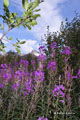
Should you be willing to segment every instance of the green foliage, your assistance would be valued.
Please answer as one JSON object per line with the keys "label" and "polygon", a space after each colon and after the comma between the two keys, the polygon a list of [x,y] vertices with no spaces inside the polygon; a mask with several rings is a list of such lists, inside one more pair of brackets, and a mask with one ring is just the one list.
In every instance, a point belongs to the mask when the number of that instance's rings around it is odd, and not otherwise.
{"label": "green foliage", "polygon": [[26,43],[26,41],[22,41],[22,42],[19,43],[22,44]]}
{"label": "green foliage", "polygon": [[7,7],[9,6],[9,0],[3,0],[4,6]]}
{"label": "green foliage", "polygon": [[[31,29],[31,27],[35,25],[37,25],[37,23],[36,19],[41,16],[39,15],[41,14],[36,14],[34,13],[40,11],[40,9],[36,9],[36,7],[38,7],[40,3],[40,2],[41,1],[37,0],[30,2],[27,0],[22,0],[22,5],[24,9],[23,15],[21,16],[16,12],[14,12],[14,13],[9,10],[9,0],[4,0],[3,3],[3,7],[4,5],[3,10],[4,14],[0,14],[0,18],[1,17],[3,21],[3,25],[0,24],[0,30],[3,30],[3,32],[5,28],[4,24],[5,25],[4,23],[6,23],[6,24],[8,28],[7,32],[6,30],[0,39],[1,43],[2,41],[2,40],[7,33],[11,30],[22,25],[25,29],[27,27],[30,31]],[[15,48],[16,46],[16,50],[20,55],[20,51],[19,47],[20,48],[19,44],[23,44],[26,42],[16,42],[16,44],[13,44],[10,42],[8,40],[12,40],[12,37],[8,37],[7,36],[7,41],[13,45]],[[0,50],[4,52],[2,45],[0,49]]]}
{"label": "green foliage", "polygon": [[28,8],[28,0],[22,0],[22,4],[24,9],[27,10]]}
{"label": "green foliage", "polygon": [[17,45],[16,51],[17,51],[19,55],[21,52],[20,50]]}
{"label": "green foliage", "polygon": [[8,40],[12,40],[12,37],[8,37]]}
{"label": "green foliage", "polygon": [[[71,47],[71,51],[72,53],[70,57],[69,58],[69,63],[73,69],[73,73],[75,76],[78,72],[79,67],[80,69],[80,17],[77,13],[74,18],[73,18],[71,22],[70,21],[69,22],[67,18],[65,21],[65,23],[63,22],[61,23],[60,32],[56,32],[52,33],[49,31],[49,26],[48,28],[47,35],[45,37],[44,41],[42,41],[42,42],[46,41],[45,48],[46,48],[45,51],[46,55],[48,60],[51,59],[51,51],[50,44],[54,42],[54,40],[57,44],[58,48],[55,50],[56,54],[56,58],[55,58],[57,62],[58,69],[57,70],[58,74],[57,72],[57,76],[61,75],[61,79],[65,79],[64,76],[65,70],[64,57],[61,53],[64,48],[64,46],[69,46]],[[75,80],[74,78],[73,81],[73,85],[74,89],[72,93],[72,101],[74,105],[74,109],[76,106],[76,110],[78,114],[79,117],[79,111],[78,102],[80,95],[79,96],[80,92],[80,85],[79,87],[80,82],[79,79]],[[77,93],[78,95],[75,97],[74,97]],[[72,119],[71,117],[70,119]],[[64,64],[61,64],[62,63]]]}

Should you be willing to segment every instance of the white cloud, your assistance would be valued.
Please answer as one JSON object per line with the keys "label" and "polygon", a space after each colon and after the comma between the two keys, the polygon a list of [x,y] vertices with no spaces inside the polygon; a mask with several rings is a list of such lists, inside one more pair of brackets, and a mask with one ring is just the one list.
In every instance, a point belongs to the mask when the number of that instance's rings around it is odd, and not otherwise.
{"label": "white cloud", "polygon": [[28,40],[24,39],[19,41],[26,41],[26,43],[25,44],[21,44],[21,49],[22,53],[29,53],[33,51],[31,50],[37,49],[39,45],[38,44],[36,40]]}
{"label": "white cloud", "polygon": [[41,9],[40,13],[41,17],[37,19],[38,24],[32,28],[32,32],[36,37],[40,39],[42,35],[43,36],[46,32],[46,29],[49,24],[50,28],[50,31],[53,32],[59,30],[59,29],[61,22],[62,20],[63,22],[63,19],[60,13],[60,10],[58,6],[59,3],[64,3],[62,2],[66,0],[45,0],[45,2],[41,3],[39,7],[40,9],[41,7]]}
{"label": "white cloud", "polygon": [[[51,32],[55,32],[55,31],[59,30],[61,23],[61,21],[63,21],[62,15],[60,13],[60,9],[58,5],[60,4],[64,4],[62,3],[66,1],[67,0],[44,0],[44,2],[42,2],[39,6],[40,9],[41,7],[41,11],[39,12],[41,16],[41,17],[37,19],[38,24],[36,26],[32,27],[32,30],[30,31],[29,32],[26,28],[27,33],[31,33],[30,32],[34,35],[34,37],[39,40],[40,40],[42,35],[43,37],[45,33],[46,35],[46,30],[48,29],[46,29],[48,25],[50,26],[50,30]],[[39,45],[38,44],[36,40],[26,40],[26,43],[23,45],[21,45],[21,48],[24,53],[28,53],[32,51],[32,50],[36,48],[37,49]],[[11,0],[12,5],[16,7],[19,11],[23,11],[22,4],[22,0]]]}
{"label": "white cloud", "polygon": [[[46,33],[46,29],[49,24],[50,28],[50,31],[54,32],[55,31],[59,30],[59,29],[61,22],[62,20],[63,22],[63,19],[60,13],[60,9],[58,5],[59,3],[62,4],[63,4],[63,2],[67,1],[65,0],[44,0],[44,2],[42,2],[39,6],[40,9],[41,7],[41,11],[39,12],[41,16],[41,17],[37,19],[38,24],[36,26],[32,27],[32,30],[30,31],[27,30],[27,32],[32,32],[33,35],[40,40],[41,39],[41,35],[42,36]],[[11,0],[11,1],[16,8],[18,8],[18,10],[23,11],[22,4],[22,0]]]}
{"label": "white cloud", "polygon": [[[20,40],[20,42],[25,41],[27,42],[25,44],[21,44],[20,46],[21,48],[20,49],[22,54],[32,53],[31,52],[33,51],[31,50],[36,50],[40,47],[39,46],[36,40],[29,40],[24,39]],[[15,47],[10,44],[11,45],[9,45],[6,47],[6,51],[11,51],[9,50],[16,52],[16,51]]]}
{"label": "white cloud", "polygon": [[[36,40],[31,40],[27,39],[29,40],[23,39],[19,41],[23,42],[21,41],[26,41],[26,43],[25,44],[21,44],[20,46],[21,48],[21,52],[26,54],[32,52],[32,50],[37,49],[38,49],[39,46]],[[6,50],[8,51],[11,50],[16,52],[15,48],[10,44],[11,45],[7,46]],[[4,44],[8,44],[8,42],[4,40],[7,40],[5,36],[2,40]],[[1,38],[3,34],[1,32],[0,34],[0,38]]]}

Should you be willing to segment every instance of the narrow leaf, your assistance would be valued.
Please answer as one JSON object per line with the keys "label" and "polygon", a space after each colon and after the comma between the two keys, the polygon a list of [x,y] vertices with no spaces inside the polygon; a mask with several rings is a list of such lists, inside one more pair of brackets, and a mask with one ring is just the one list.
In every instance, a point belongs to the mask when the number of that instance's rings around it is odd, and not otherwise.
{"label": "narrow leaf", "polygon": [[22,0],[22,5],[25,10],[27,10],[28,6],[28,0]]}
{"label": "narrow leaf", "polygon": [[9,0],[3,0],[3,3],[5,7],[8,7],[9,5]]}
{"label": "narrow leaf", "polygon": [[20,49],[16,48],[16,50],[18,53],[19,55],[21,53]]}
{"label": "narrow leaf", "polygon": [[37,12],[41,10],[42,9],[37,9],[33,12]]}
{"label": "narrow leaf", "polygon": [[8,40],[12,40],[12,37],[9,37]]}
{"label": "narrow leaf", "polygon": [[27,26],[30,31],[31,29],[31,28],[27,23],[26,27]]}
{"label": "narrow leaf", "polygon": [[36,26],[37,22],[36,20],[32,20],[32,22],[30,22],[30,25],[34,26],[35,24]]}
{"label": "narrow leaf", "polygon": [[22,41],[22,42],[19,43],[22,44],[26,43],[26,41]]}

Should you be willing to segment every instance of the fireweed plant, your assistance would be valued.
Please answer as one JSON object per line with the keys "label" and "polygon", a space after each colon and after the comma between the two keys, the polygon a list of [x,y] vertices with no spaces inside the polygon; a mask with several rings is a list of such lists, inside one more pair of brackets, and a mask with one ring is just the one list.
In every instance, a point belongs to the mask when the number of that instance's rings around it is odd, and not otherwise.
{"label": "fireweed plant", "polygon": [[35,60],[31,60],[31,65],[33,66],[30,71],[28,70],[29,64],[30,63],[26,60],[20,60],[20,62],[15,61],[14,64],[14,68],[11,64],[7,65],[5,62],[5,64],[1,64],[0,68],[0,120],[15,120],[13,119],[20,120],[79,120],[76,115],[72,108],[72,104],[73,105],[71,96],[73,87],[73,79],[77,80],[77,78],[80,78],[80,67],[76,76],[73,75],[73,70],[69,64],[68,62],[70,54],[71,56],[71,53],[72,55],[70,46],[65,46],[62,51],[62,54],[64,57],[65,66],[64,71],[64,80],[60,79],[61,78],[57,74],[57,69],[58,69],[57,65],[56,58],[55,50],[58,49],[57,44],[56,42],[52,42],[50,46],[52,52],[51,53],[51,57],[48,61],[48,59],[45,54],[45,48],[44,46],[40,46],[39,49],[40,54],[37,59],[39,67],[37,69]]}

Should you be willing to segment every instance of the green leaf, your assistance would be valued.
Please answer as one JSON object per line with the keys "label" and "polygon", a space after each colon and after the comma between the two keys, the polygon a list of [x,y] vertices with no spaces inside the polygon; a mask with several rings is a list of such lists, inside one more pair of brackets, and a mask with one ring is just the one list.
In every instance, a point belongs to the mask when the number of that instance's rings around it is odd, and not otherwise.
{"label": "green leaf", "polygon": [[18,48],[16,48],[16,50],[18,53],[19,55],[21,52],[19,48]]}
{"label": "green leaf", "polygon": [[39,7],[40,0],[35,0],[34,3],[33,7],[32,5],[32,10],[35,9],[38,5]]}
{"label": "green leaf", "polygon": [[16,13],[12,14],[14,15],[14,17],[18,14]]}
{"label": "green leaf", "polygon": [[12,18],[11,23],[14,23],[14,20]]}
{"label": "green leaf", "polygon": [[22,0],[22,5],[25,10],[29,9],[28,8],[28,0]]}
{"label": "green leaf", "polygon": [[20,23],[21,21],[21,19],[17,17],[16,19],[17,23]]}
{"label": "green leaf", "polygon": [[33,6],[34,2],[30,2],[28,6],[29,9]]}
{"label": "green leaf", "polygon": [[17,48],[22,48],[19,46],[17,46]]}
{"label": "green leaf", "polygon": [[4,30],[4,26],[1,26],[1,30]]}
{"label": "green leaf", "polygon": [[42,9],[37,9],[33,12],[37,12],[41,10]]}
{"label": "green leaf", "polygon": [[26,43],[26,41],[22,41],[22,42],[19,43],[22,44]]}
{"label": "green leaf", "polygon": [[26,27],[27,26],[30,31],[31,29],[31,28],[27,23]]}
{"label": "green leaf", "polygon": [[9,0],[3,0],[4,6],[7,7],[9,6]]}
{"label": "green leaf", "polygon": [[17,37],[16,39],[19,44],[20,42],[20,41]]}
{"label": "green leaf", "polygon": [[26,18],[26,22],[30,22],[30,21],[29,17],[27,20]]}
{"label": "green leaf", "polygon": [[32,16],[35,20],[37,17],[40,17],[40,14],[36,14]]}
{"label": "green leaf", "polygon": [[19,43],[17,41],[15,45],[17,46]]}
{"label": "green leaf", "polygon": [[12,40],[12,37],[8,37],[8,40]]}
{"label": "green leaf", "polygon": [[4,53],[7,51],[3,50],[1,51]]}
{"label": "green leaf", "polygon": [[37,21],[36,20],[32,20],[32,22],[28,23],[33,26],[37,24]]}

